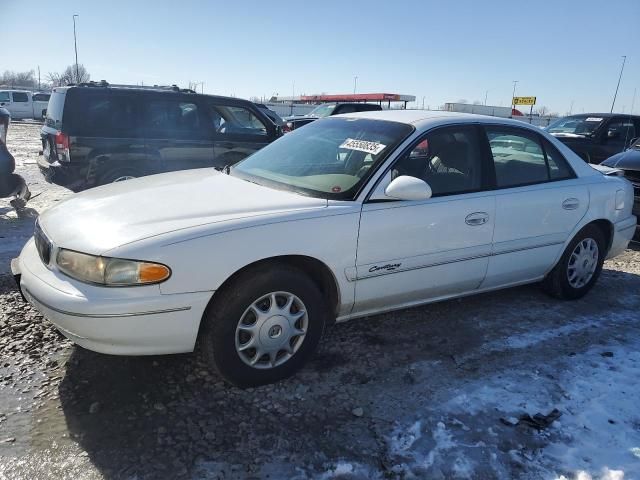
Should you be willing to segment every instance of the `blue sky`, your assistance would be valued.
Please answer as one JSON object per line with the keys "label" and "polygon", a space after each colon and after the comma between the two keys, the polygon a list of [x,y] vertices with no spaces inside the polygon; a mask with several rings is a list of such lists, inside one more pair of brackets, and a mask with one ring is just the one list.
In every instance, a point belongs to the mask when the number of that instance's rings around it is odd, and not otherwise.
{"label": "blue sky", "polygon": [[79,62],[86,66],[94,80],[105,79],[112,83],[178,84],[185,87],[189,81],[204,81],[204,92],[243,97],[298,93],[352,93],[356,74],[358,92],[382,92],[411,94],[433,108],[446,102],[462,99],[483,101],[488,89],[488,105],[509,105],[514,80],[518,80],[516,95],[537,95],[539,104],[563,115],[573,103],[573,112],[610,110],[623,55],[628,57],[615,110],[630,112],[634,89],[638,89],[634,112],[640,112],[640,0],[460,1],[300,1],[142,1],[46,0],[0,0],[0,17],[4,43],[0,49],[0,71],[40,69],[43,76],[50,71],[59,71],[74,62],[72,14],[78,14],[77,25]]}

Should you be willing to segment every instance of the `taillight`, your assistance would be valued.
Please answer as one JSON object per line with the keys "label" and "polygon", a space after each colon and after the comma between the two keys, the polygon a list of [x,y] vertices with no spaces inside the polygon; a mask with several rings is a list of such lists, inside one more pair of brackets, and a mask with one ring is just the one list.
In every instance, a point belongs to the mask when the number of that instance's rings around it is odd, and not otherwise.
{"label": "taillight", "polygon": [[57,132],[55,136],[55,140],[56,150],[58,157],[58,161],[69,161],[69,136],[61,132]]}

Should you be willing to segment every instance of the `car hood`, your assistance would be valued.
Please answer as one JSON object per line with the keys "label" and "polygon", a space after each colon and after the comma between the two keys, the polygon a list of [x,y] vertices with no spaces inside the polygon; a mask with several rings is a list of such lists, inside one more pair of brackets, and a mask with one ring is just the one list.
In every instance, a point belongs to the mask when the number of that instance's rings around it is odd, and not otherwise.
{"label": "car hood", "polygon": [[327,200],[308,197],[285,191],[272,189],[229,176],[211,169],[198,169],[150,176],[95,188],[70,197],[40,216],[39,223],[46,234],[56,246],[93,254],[101,254],[116,247],[147,238],[204,225],[223,225],[227,227],[236,220],[310,209],[327,207]]}
{"label": "car hood", "polygon": [[640,150],[632,148],[614,155],[605,160],[602,164],[609,167],[627,170],[636,170],[640,171]]}

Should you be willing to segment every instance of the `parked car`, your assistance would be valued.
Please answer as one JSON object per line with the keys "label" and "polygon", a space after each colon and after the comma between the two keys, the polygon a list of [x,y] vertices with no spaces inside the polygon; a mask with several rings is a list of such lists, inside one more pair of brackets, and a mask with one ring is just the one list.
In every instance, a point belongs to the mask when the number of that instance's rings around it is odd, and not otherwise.
{"label": "parked car", "polygon": [[277,125],[281,127],[283,127],[286,123],[277,113],[270,109],[265,105],[264,104],[256,103],[255,106],[259,109],[267,116]]}
{"label": "parked car", "polygon": [[13,119],[35,119],[39,120],[44,119],[50,94],[43,92],[34,93],[24,90],[0,90],[0,106],[6,109],[10,112]]}
{"label": "parked car", "polygon": [[545,129],[560,140],[575,152],[584,160],[589,163],[598,164],[613,155],[624,151],[628,146],[630,141],[640,135],[640,116],[602,113],[591,113],[564,117],[553,122]]}
{"label": "parked car", "polygon": [[541,281],[548,292],[563,299],[579,299],[591,289],[601,272],[603,261],[624,252],[637,222],[632,214],[633,188],[625,178],[600,174],[552,136],[520,121],[465,114],[400,110],[362,113],[326,118],[288,134],[234,166],[227,174],[213,170],[197,170],[153,176],[107,186],[72,196],[39,216],[34,236],[11,265],[26,298],[67,337],[85,348],[110,354],[145,355],[190,352],[198,345],[210,366],[235,385],[246,386],[276,381],[292,374],[313,354],[327,326],[335,322],[511,286]]}
{"label": "parked car", "polygon": [[301,127],[321,118],[334,115],[358,112],[373,111],[378,111],[382,110],[381,106],[377,104],[363,103],[330,103],[320,105],[304,116],[291,116],[285,118],[287,130],[290,131]]}
{"label": "parked car", "polygon": [[[632,184],[634,188],[634,193],[635,197],[633,210],[633,214],[640,218],[640,137],[633,140],[629,149],[625,151],[612,156],[603,162],[602,165],[622,170],[625,176]],[[640,236],[640,228],[638,228],[638,233]]]}
{"label": "parked car", "polygon": [[45,124],[41,130],[43,153],[38,162],[41,170],[47,180],[77,191],[96,186],[162,172],[205,167],[222,167],[236,163],[281,135],[281,129],[251,102],[240,99],[198,94],[175,87],[138,87],[110,85],[104,82],[54,88],[48,107]]}

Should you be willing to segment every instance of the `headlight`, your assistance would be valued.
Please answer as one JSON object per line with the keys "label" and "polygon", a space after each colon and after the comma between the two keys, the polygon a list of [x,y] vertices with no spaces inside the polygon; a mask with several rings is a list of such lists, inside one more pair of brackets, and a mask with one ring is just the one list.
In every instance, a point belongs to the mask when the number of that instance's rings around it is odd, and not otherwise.
{"label": "headlight", "polygon": [[113,286],[124,286],[154,284],[164,281],[171,275],[171,271],[167,266],[155,263],[90,255],[66,249],[59,249],[56,260],[59,270],[71,277],[84,282]]}

